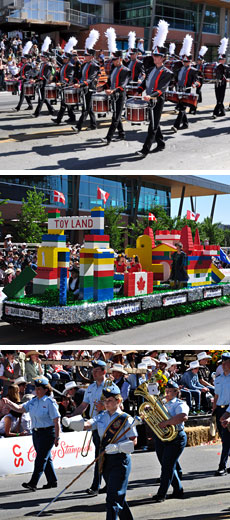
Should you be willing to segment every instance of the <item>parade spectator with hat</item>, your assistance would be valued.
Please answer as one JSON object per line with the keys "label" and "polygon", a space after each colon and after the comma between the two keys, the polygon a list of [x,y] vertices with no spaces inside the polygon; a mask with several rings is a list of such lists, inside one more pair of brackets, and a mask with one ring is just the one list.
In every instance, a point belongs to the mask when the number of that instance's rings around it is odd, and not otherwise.
{"label": "parade spectator with hat", "polygon": [[25,375],[27,383],[27,393],[31,393],[35,391],[35,386],[34,381],[37,376],[39,376],[43,375],[43,370],[41,362],[40,357],[42,354],[39,352],[35,350],[30,350],[32,351],[27,352],[27,360],[25,364]]}
{"label": "parade spectator with hat", "polygon": [[114,383],[119,387],[123,402],[124,411],[129,412],[129,394],[131,386],[129,382],[128,382],[126,378],[127,372],[122,365],[118,363],[114,363],[112,367],[111,366],[111,371],[114,378]]}
{"label": "parade spectator with hat", "polygon": [[47,484],[43,486],[43,489],[57,488],[57,477],[54,469],[51,455],[51,451],[54,445],[58,447],[60,436],[60,416],[56,401],[51,397],[52,389],[47,378],[41,375],[35,379],[35,385],[36,397],[26,403],[19,405],[14,403],[5,397],[4,400],[5,404],[9,405],[10,409],[16,412],[22,413],[29,412],[32,420],[32,431],[34,447],[36,451],[36,456],[34,470],[29,482],[21,485],[30,491],[36,491],[39,480],[44,472],[47,479]]}
{"label": "parade spectator with hat", "polygon": [[27,383],[24,377],[22,376],[18,377],[20,378],[15,379],[15,383],[19,388],[19,389],[20,402],[22,402],[23,397],[24,397],[27,384]]}
{"label": "parade spectator with hat", "polygon": [[210,354],[209,356],[205,351],[203,352],[198,353],[197,358],[199,362],[200,366],[198,374],[199,380],[201,384],[208,388],[209,392],[213,395],[214,395],[215,391],[214,385],[211,384],[211,373],[208,367],[209,362],[211,358]]}
{"label": "parade spectator with hat", "polygon": [[190,362],[189,367],[183,375],[181,379],[181,384],[190,390],[195,401],[196,405],[196,409],[197,411],[201,411],[201,397],[204,396],[204,401],[206,404],[205,396],[208,391],[208,389],[203,385],[199,382],[198,373],[200,366],[199,361],[194,361]]}

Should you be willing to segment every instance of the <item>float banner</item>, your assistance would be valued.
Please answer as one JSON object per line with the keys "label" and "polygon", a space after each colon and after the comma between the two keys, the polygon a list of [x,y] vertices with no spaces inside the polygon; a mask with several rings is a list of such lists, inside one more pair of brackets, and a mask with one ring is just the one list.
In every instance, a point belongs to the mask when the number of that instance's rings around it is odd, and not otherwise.
{"label": "float banner", "polygon": [[[36,455],[32,440],[32,435],[23,437],[1,438],[0,441],[1,452],[0,465],[0,476],[4,476],[12,474],[17,474],[32,473],[34,468],[34,462]],[[82,447],[85,437],[85,432],[75,433],[77,432],[72,432],[68,433],[62,433],[60,439],[58,447],[53,446],[52,453],[52,458],[55,469],[66,468],[74,466],[81,466],[90,464],[95,459],[95,453],[94,444],[91,443],[87,457],[82,457],[81,452]],[[89,444],[87,443],[84,451],[86,452]]]}
{"label": "float banner", "polygon": [[101,218],[99,217],[84,216],[72,217],[68,217],[50,218],[48,220],[48,230],[83,230],[100,229]]}

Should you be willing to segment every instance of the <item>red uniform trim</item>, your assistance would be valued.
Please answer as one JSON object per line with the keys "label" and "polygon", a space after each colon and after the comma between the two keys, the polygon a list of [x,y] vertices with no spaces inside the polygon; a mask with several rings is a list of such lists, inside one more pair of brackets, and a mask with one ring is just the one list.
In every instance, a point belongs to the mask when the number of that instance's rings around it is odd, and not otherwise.
{"label": "red uniform trim", "polygon": [[163,72],[163,68],[159,73],[159,74],[155,81],[154,90],[157,90],[158,85],[159,81],[160,78]]}
{"label": "red uniform trim", "polygon": [[123,69],[124,68],[121,68],[117,75],[116,79],[116,83],[115,88],[121,88],[119,89],[124,90],[123,88],[119,86],[119,78],[120,74]]}
{"label": "red uniform trim", "polygon": [[68,66],[68,63],[65,67],[63,75],[64,80],[68,82],[69,82],[69,80],[66,76],[66,70]]}
{"label": "red uniform trim", "polygon": [[132,80],[134,80],[135,74],[135,70],[137,63],[137,61],[136,61],[133,68],[132,73]]}
{"label": "red uniform trim", "polygon": [[187,84],[189,72],[191,68],[192,67],[189,67],[186,73],[185,81],[184,82],[184,86],[188,85]]}

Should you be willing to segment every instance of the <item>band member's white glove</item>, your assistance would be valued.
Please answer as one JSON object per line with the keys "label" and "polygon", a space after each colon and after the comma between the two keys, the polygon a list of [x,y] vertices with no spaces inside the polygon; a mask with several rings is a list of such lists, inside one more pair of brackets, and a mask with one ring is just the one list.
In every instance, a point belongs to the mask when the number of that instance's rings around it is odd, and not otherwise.
{"label": "band member's white glove", "polygon": [[106,454],[113,454],[118,452],[120,453],[131,454],[134,450],[134,445],[132,441],[130,439],[129,441],[125,441],[117,444],[109,444],[105,449]]}
{"label": "band member's white glove", "polygon": [[138,426],[143,424],[143,422],[141,418],[142,417],[136,416],[134,419],[134,421],[132,425],[132,427]]}
{"label": "band member's white glove", "polygon": [[69,417],[63,417],[62,422],[62,424],[66,427],[68,427],[73,430],[78,432],[83,431],[84,427],[84,420],[82,416],[80,415],[77,416],[68,418]]}

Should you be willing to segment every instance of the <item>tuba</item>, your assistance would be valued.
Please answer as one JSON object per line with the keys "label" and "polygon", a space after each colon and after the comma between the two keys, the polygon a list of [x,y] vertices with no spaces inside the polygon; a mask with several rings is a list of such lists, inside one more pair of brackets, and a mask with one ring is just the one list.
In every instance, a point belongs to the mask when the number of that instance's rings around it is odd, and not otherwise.
{"label": "tuba", "polygon": [[139,412],[140,415],[152,430],[159,439],[164,442],[168,442],[172,441],[176,438],[178,433],[175,426],[168,426],[164,428],[159,428],[159,423],[170,418],[170,414],[160,398],[153,396],[148,393],[148,387],[147,383],[143,383],[135,390],[134,394],[139,395],[144,398],[148,402],[145,402],[140,405]]}

